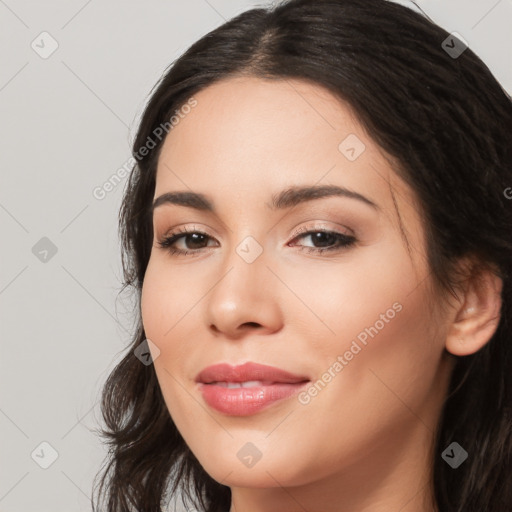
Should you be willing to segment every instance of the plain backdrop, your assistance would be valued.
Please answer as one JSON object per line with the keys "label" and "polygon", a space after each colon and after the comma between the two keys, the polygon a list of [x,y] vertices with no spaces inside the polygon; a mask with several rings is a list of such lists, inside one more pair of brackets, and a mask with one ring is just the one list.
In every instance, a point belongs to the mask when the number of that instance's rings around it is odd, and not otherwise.
{"label": "plain backdrop", "polygon": [[[266,2],[223,0],[153,1],[131,0],[50,0],[44,1],[0,0],[0,106],[1,110],[0,193],[1,254],[0,275],[1,340],[0,371],[0,512],[74,512],[90,510],[91,485],[107,451],[90,429],[97,427],[101,386],[131,340],[130,301],[116,299],[121,285],[121,269],[116,220],[125,180],[100,200],[92,193],[127,163],[137,123],[150,90],[168,65],[200,37],[240,12]],[[508,91],[512,92],[512,0],[416,0],[419,7],[446,30],[460,33]]]}

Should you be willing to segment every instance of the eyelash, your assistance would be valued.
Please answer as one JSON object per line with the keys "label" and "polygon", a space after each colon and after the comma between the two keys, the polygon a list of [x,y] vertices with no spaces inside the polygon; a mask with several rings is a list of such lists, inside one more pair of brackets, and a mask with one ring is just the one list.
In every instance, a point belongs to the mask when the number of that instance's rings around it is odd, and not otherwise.
{"label": "eyelash", "polygon": [[[337,232],[319,228],[308,231],[296,233],[292,241],[302,237],[317,233],[326,233],[334,236],[337,241],[337,245],[333,247],[319,248],[300,246],[300,251],[305,251],[309,253],[321,254],[325,252],[339,252],[353,245],[356,241],[355,237]],[[173,255],[177,254],[185,256],[191,254],[199,253],[203,249],[188,250],[176,249],[173,245],[178,239],[186,237],[189,234],[199,234],[211,238],[206,233],[193,229],[189,229],[185,227],[165,237],[158,241],[158,246],[166,250]]]}

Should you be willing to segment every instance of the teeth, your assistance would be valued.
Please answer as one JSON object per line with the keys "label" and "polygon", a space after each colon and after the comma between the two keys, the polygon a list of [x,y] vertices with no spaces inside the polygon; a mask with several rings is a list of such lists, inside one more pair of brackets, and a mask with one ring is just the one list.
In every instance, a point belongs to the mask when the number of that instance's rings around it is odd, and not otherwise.
{"label": "teeth", "polygon": [[258,387],[265,385],[262,381],[247,381],[245,382],[240,383],[228,382],[216,382],[215,385],[216,385],[230,389],[241,388],[241,387],[245,388]]}

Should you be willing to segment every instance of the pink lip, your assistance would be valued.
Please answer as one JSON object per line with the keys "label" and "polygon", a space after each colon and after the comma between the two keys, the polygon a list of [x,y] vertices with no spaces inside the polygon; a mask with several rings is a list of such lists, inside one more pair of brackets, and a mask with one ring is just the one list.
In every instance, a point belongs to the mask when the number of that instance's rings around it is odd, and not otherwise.
{"label": "pink lip", "polygon": [[[300,391],[310,380],[307,376],[296,375],[275,367],[250,362],[237,366],[233,366],[226,364],[217,364],[204,369],[195,377],[204,399],[209,406],[225,414],[236,416],[244,416],[253,414],[280,400],[291,397]],[[230,389],[217,384],[222,382],[239,383],[248,381],[261,381],[263,385],[249,388],[240,388]]]}
{"label": "pink lip", "polygon": [[234,366],[225,363],[209,366],[202,370],[196,377],[196,382],[201,382],[207,384],[215,382],[227,382],[266,381],[282,383],[296,383],[305,381],[310,379],[306,376],[295,375],[286,371],[273,366],[263,365],[251,362],[240,365]]}

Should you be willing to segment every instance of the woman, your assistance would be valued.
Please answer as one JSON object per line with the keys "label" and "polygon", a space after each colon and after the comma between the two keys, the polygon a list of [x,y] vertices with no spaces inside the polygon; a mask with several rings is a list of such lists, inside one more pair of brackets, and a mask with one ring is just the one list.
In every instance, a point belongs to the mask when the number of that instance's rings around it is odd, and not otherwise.
{"label": "woman", "polygon": [[140,301],[137,330],[127,355],[112,372],[104,388],[102,406],[111,453],[98,493],[109,511],[158,511],[181,492],[185,503],[208,512],[338,511],[471,512],[512,510],[512,360],[511,319],[512,207],[506,191],[512,186],[512,101],[479,58],[463,42],[410,9],[384,0],[290,0],[275,7],[246,11],[196,42],[164,75],[145,109],[133,148],[135,164],[126,189],[120,217],[125,285],[134,288]]}

